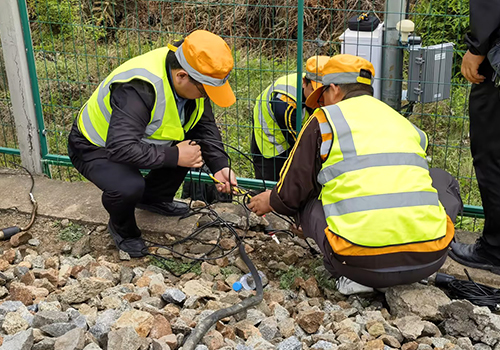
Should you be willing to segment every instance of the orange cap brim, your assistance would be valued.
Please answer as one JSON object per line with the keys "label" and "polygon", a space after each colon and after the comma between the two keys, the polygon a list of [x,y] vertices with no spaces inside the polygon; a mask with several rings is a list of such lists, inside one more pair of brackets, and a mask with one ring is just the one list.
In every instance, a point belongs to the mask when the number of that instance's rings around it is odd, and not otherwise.
{"label": "orange cap brim", "polygon": [[323,86],[323,84],[322,83],[311,80],[311,85],[313,88],[313,90],[319,89],[318,88]]}
{"label": "orange cap brim", "polygon": [[203,85],[207,94],[214,103],[220,107],[228,107],[234,104],[236,100],[235,96],[227,80],[224,85],[216,87],[204,84]]}
{"label": "orange cap brim", "polygon": [[315,109],[320,107],[320,105],[318,103],[318,99],[320,96],[322,92],[322,88],[323,86],[321,83],[321,86],[319,86],[310,94],[306,100],[306,106]]}

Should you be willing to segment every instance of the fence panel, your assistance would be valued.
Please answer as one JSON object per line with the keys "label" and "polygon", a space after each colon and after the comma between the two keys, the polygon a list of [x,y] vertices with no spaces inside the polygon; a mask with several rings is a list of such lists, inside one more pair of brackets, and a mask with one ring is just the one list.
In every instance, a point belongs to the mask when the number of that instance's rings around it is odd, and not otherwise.
{"label": "fence panel", "polygon": [[[384,21],[384,0],[305,0],[303,14],[298,14],[298,0],[226,0],[222,1],[202,0],[145,1],[129,0],[27,0],[27,7],[33,42],[33,47],[49,156],[45,157],[54,177],[72,180],[81,179],[74,170],[67,167],[66,149],[68,133],[79,110],[100,82],[116,67],[130,58],[179,39],[196,29],[206,29],[223,37],[234,52],[235,68],[229,80],[238,99],[234,106],[224,109],[214,106],[216,118],[225,142],[250,156],[250,142],[253,130],[252,122],[255,99],[267,86],[279,77],[297,71],[298,43],[302,43],[304,61],[312,55],[333,55],[342,51],[342,42],[339,38],[346,29],[349,18],[364,12],[371,12]],[[421,36],[424,47],[449,41],[454,43],[454,57],[450,98],[444,101],[422,104],[411,104],[403,100],[403,112],[429,135],[429,158],[431,165],[443,168],[459,178],[465,203],[472,206],[481,205],[469,149],[467,101],[469,86],[460,75],[460,62],[465,50],[463,38],[468,28],[468,2],[464,0],[415,0],[401,5],[405,10],[397,14],[402,19],[407,17],[415,22],[415,34]],[[251,178],[255,176],[252,165],[238,153],[228,150],[239,176]],[[368,33],[369,49],[366,59],[374,60],[384,45]],[[409,54],[405,48],[402,85],[406,90],[410,73],[408,67]],[[385,81],[394,81],[396,75],[382,76],[381,70],[375,74],[379,84]],[[355,34],[360,53],[367,39],[366,34]],[[298,30],[299,16],[304,19],[303,41]],[[8,98],[0,95],[2,106]]]}

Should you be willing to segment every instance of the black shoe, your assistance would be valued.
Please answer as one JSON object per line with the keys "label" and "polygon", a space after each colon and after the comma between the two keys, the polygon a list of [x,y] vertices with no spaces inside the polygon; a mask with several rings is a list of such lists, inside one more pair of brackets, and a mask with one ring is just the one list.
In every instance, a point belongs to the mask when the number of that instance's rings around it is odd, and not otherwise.
{"label": "black shoe", "polygon": [[465,244],[457,242],[452,242],[451,245],[452,250],[449,252],[449,256],[454,260],[465,266],[487,270],[500,275],[500,260],[487,251],[487,249],[479,239],[475,244]]}
{"label": "black shoe", "polygon": [[181,216],[189,212],[189,205],[183,202],[175,200],[171,202],[141,202],[136,205],[137,208],[145,210],[166,216]]}
{"label": "black shoe", "polygon": [[113,239],[115,244],[118,249],[124,251],[128,253],[130,257],[134,258],[138,258],[143,257],[147,255],[147,248],[144,241],[141,237],[133,238],[125,238],[119,235],[112,225],[111,221],[109,221],[108,226],[108,230]]}

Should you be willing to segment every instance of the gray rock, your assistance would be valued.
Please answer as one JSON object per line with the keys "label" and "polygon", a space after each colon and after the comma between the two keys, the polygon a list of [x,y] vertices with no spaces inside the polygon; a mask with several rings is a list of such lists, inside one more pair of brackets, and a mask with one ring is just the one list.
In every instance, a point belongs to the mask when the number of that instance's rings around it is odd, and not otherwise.
{"label": "gray rock", "polygon": [[141,341],[139,336],[133,327],[125,327],[115,331],[111,331],[108,336],[107,350],[137,350],[141,345]]}
{"label": "gray rock", "polygon": [[10,312],[5,315],[5,318],[2,323],[2,327],[5,332],[10,335],[15,334],[21,331],[23,331],[29,328],[29,325],[27,321],[17,312]]}
{"label": "gray rock", "polygon": [[175,288],[170,288],[172,289],[167,289],[162,295],[163,300],[164,300],[168,303],[172,303],[181,304],[185,299],[186,301],[186,294],[184,293],[180,290]]}
{"label": "gray rock", "polygon": [[80,328],[75,328],[56,339],[55,345],[54,346],[54,350],[82,350],[85,345],[85,331]]}
{"label": "gray rock", "polygon": [[443,320],[443,316],[439,309],[440,306],[447,305],[451,301],[445,293],[439,289],[433,286],[426,286],[416,283],[414,284],[397,286],[389,288],[385,294],[386,300],[390,307],[391,315],[398,317],[402,317],[410,315],[416,315],[424,320],[435,321],[439,321]]}
{"label": "gray rock", "polygon": [[14,273],[15,277],[20,278],[25,275],[25,274],[29,272],[29,268],[24,266],[16,266],[14,269]]}
{"label": "gray rock", "polygon": [[87,320],[85,316],[81,314],[75,309],[71,308],[67,310],[67,312],[70,318],[70,322],[74,323],[77,327],[87,330],[88,328]]}
{"label": "gray rock", "polygon": [[0,286],[4,286],[10,279],[8,277],[5,273],[0,272]]}
{"label": "gray rock", "polygon": [[39,342],[33,345],[33,346],[32,350],[53,350],[56,339],[57,338],[52,338],[46,337],[48,338],[45,338]]}
{"label": "gray rock", "polygon": [[237,350],[253,350],[253,348],[242,344],[237,344],[236,349]]}
{"label": "gray rock", "polygon": [[278,327],[278,323],[274,317],[268,317],[261,322],[258,328],[261,333],[262,336],[265,340],[270,341],[276,337],[279,333]]}
{"label": "gray rock", "polygon": [[91,343],[87,345],[83,350],[102,350],[98,345],[94,343]]}
{"label": "gray rock", "polygon": [[475,344],[473,348],[475,349],[473,350],[491,350],[492,348],[490,346],[483,343],[478,343],[476,344]]}
{"label": "gray rock", "polygon": [[164,342],[158,341],[160,340],[153,339],[151,346],[152,346],[151,350],[171,350],[171,348]]}
{"label": "gray rock", "polygon": [[28,244],[32,246],[36,247],[40,245],[40,240],[36,238],[35,238],[28,240]]}
{"label": "gray rock", "polygon": [[337,345],[327,341],[321,340],[312,345],[311,348],[312,349],[325,350],[337,350],[338,346]]}
{"label": "gray rock", "polygon": [[134,276],[133,270],[130,267],[122,266],[120,272],[120,283],[122,284],[126,284],[131,282]]}
{"label": "gray rock", "polygon": [[286,339],[277,345],[276,350],[302,350],[303,348],[302,343],[294,336],[293,336]]}
{"label": "gray rock", "polygon": [[41,311],[37,313],[34,317],[33,324],[33,328],[40,328],[44,326],[56,323],[66,323],[69,321],[69,317],[65,312],[50,310],[45,311]]}
{"label": "gray rock", "polygon": [[401,333],[403,337],[409,340],[415,340],[421,335],[425,325],[418,316],[406,316],[406,317],[395,319],[394,323]]}
{"label": "gray rock", "polygon": [[4,338],[3,344],[0,348],[0,350],[31,350],[34,342],[33,331],[32,327],[30,329],[20,332],[12,336],[8,336]]}
{"label": "gray rock", "polygon": [[463,350],[474,350],[472,343],[470,339],[466,337],[460,337],[462,338],[458,338],[456,342],[456,345]]}
{"label": "gray rock", "polygon": [[433,349],[432,346],[425,344],[419,344],[417,350],[431,350]]}
{"label": "gray rock", "polygon": [[40,312],[43,311],[61,311],[62,308],[60,303],[58,301],[46,302],[48,301],[43,301],[38,304],[38,308]]}
{"label": "gray rock", "polygon": [[8,313],[11,312],[15,312],[20,308],[24,306],[24,305],[22,302],[18,301],[6,301],[0,305],[0,315],[4,316]]}
{"label": "gray rock", "polygon": [[9,293],[8,289],[4,286],[0,286],[0,298],[4,298],[5,296],[9,294]]}
{"label": "gray rock", "polygon": [[259,336],[252,336],[246,341],[245,345],[249,347],[254,350],[267,350],[276,349],[275,346]]}
{"label": "gray rock", "polygon": [[477,342],[482,342],[493,347],[498,341],[498,336],[494,335],[500,333],[500,316],[492,313],[487,307],[479,307],[474,305],[468,301],[464,300],[453,300],[452,302],[439,308],[445,318],[444,327],[446,334],[456,337],[467,337]]}
{"label": "gray rock", "polygon": [[71,253],[73,256],[79,258],[84,256],[87,254],[91,253],[92,250],[90,242],[90,237],[89,235],[85,235],[77,241],[73,246]]}
{"label": "gray rock", "polygon": [[101,341],[103,337],[110,331],[112,325],[119,317],[118,311],[111,309],[105,311],[100,315],[97,318],[94,325],[90,328],[89,332],[99,341]]}
{"label": "gray rock", "polygon": [[254,326],[256,326],[262,322],[266,317],[266,316],[262,311],[254,309],[248,309],[247,312],[247,321],[251,322]]}
{"label": "gray rock", "polygon": [[46,325],[40,328],[43,332],[53,337],[59,337],[76,328],[78,327],[73,323],[54,323],[52,324]]}
{"label": "gray rock", "polygon": [[444,348],[446,344],[450,343],[450,340],[449,340],[445,338],[438,338],[434,337],[430,339],[432,339],[432,343],[434,347]]}
{"label": "gray rock", "polygon": [[209,350],[209,349],[206,345],[200,344],[196,346],[195,350]]}
{"label": "gray rock", "polygon": [[290,316],[290,314],[287,309],[278,304],[276,304],[274,310],[274,316],[275,316],[278,323],[279,323],[285,319],[289,318]]}
{"label": "gray rock", "polygon": [[119,259],[123,261],[130,261],[131,259],[130,255],[126,252],[121,250],[119,252]]}

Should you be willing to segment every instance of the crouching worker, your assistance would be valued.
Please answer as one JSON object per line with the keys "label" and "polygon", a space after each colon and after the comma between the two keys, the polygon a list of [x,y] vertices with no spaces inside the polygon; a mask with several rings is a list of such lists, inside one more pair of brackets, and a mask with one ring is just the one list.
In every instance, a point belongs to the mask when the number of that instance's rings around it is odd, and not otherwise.
{"label": "crouching worker", "polygon": [[[296,140],[297,106],[297,84],[297,73],[283,76],[267,87],[258,97],[254,108],[253,125],[254,126],[251,144],[251,151],[253,158],[255,174],[255,178],[275,181],[279,180],[279,174]],[[306,61],[306,72],[302,79],[302,101],[303,105],[300,109],[299,115],[303,124],[313,111],[305,106],[306,99],[317,87],[322,86],[323,66],[328,60],[329,56],[313,56]]]}
{"label": "crouching worker", "polygon": [[[230,192],[230,183],[236,185],[235,175],[229,171],[227,157],[219,150],[221,137],[215,122],[210,100],[222,107],[227,107],[235,103],[235,97],[227,81],[233,66],[233,58],[229,48],[222,38],[207,31],[197,30],[175,45],[157,49],[129,60],[114,70],[100,85],[80,111],[69,136],[68,150],[71,161],[79,172],[103,191],[102,202],[110,217],[108,229],[117,247],[133,257],[142,257],[147,251],[135,218],[135,207],[168,216],[180,216],[190,211],[187,204],[173,199],[189,168],[200,168],[205,162],[217,180],[223,183],[217,185],[218,191]],[[145,178],[141,174],[140,169],[152,169]],[[203,140],[199,144],[191,140]]]}
{"label": "crouching worker", "polygon": [[375,73],[371,63],[360,57],[349,55],[338,55],[331,58],[324,68],[323,87],[318,88],[306,101],[307,105],[317,109],[302,130],[281,175],[280,181],[272,191],[263,192],[251,200],[249,207],[259,216],[273,210],[283,215],[296,216],[305,236],[314,239],[323,253],[325,266],[337,281],[337,287],[341,293],[350,294],[420,281],[438,270],[446,259],[449,245],[454,235],[454,221],[462,206],[457,180],[441,169],[428,169],[426,158],[427,137],[423,132],[389,106],[373,97],[372,80]]}

